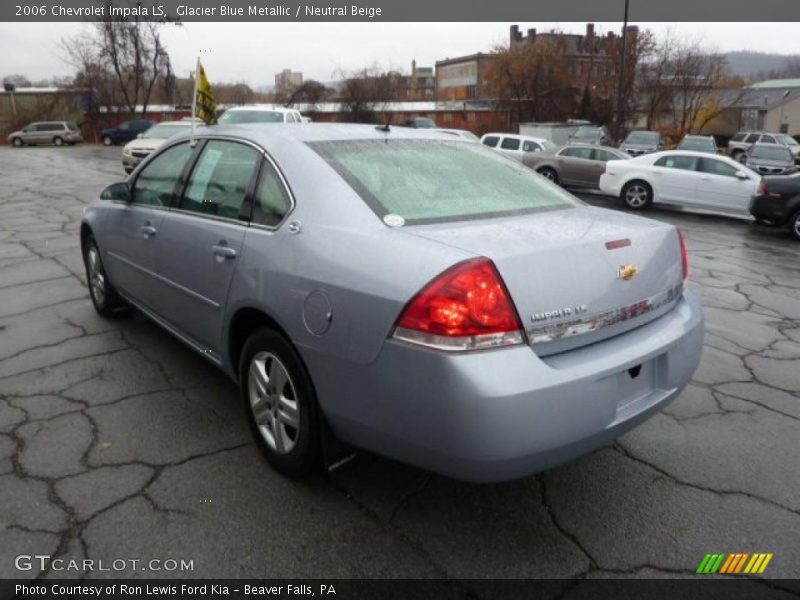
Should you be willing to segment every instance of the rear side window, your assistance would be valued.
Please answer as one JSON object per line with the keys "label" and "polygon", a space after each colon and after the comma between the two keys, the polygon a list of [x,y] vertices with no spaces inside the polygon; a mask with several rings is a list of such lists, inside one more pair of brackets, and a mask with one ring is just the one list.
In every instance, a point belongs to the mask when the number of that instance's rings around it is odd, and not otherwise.
{"label": "rear side window", "polygon": [[150,163],[145,166],[135,181],[131,196],[134,203],[144,204],[156,206],[169,206],[172,202],[176,185],[193,151],[188,142],[171,147],[153,159]]}
{"label": "rear side window", "polygon": [[496,147],[499,140],[499,136],[491,136],[484,138],[482,143],[487,146],[492,147]]}
{"label": "rear side window", "polygon": [[235,142],[211,140],[205,146],[191,174],[186,192],[180,203],[180,209],[231,219],[243,218],[242,210],[247,191],[261,155],[253,147]]}
{"label": "rear side window", "polygon": [[746,143],[755,143],[759,140],[760,134],[749,134],[746,139]]}
{"label": "rear side window", "polygon": [[291,205],[288,193],[277,173],[270,164],[266,163],[262,169],[259,181],[255,190],[252,222],[271,227],[277,226],[289,210]]}
{"label": "rear side window", "polygon": [[666,156],[659,159],[654,163],[654,166],[658,166],[675,169],[688,170],[692,171],[696,170],[698,159],[697,157],[684,155],[678,155],[676,156]]}
{"label": "rear side window", "polygon": [[393,214],[402,217],[408,225],[427,223],[487,218],[568,208],[580,205],[579,201],[556,186],[547,182],[530,169],[479,145],[447,140],[396,139],[388,142],[381,140],[333,141],[308,143],[359,195],[380,218]]}
{"label": "rear side window", "polygon": [[501,144],[501,148],[509,150],[518,150],[520,146],[520,140],[515,138],[510,138],[506,137],[508,138],[504,138]]}
{"label": "rear side window", "polygon": [[537,143],[529,141],[525,141],[522,148],[524,152],[539,152],[542,148]]}
{"label": "rear side window", "polygon": [[743,141],[746,136],[746,134],[742,133],[736,133],[731,139],[731,141],[736,142]]}

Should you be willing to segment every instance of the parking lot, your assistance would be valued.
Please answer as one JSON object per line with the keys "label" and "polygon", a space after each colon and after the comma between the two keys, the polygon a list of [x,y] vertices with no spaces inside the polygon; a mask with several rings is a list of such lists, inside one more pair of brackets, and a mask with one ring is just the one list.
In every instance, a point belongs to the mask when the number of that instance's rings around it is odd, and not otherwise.
{"label": "parking lot", "polygon": [[[252,442],[234,385],[205,361],[135,312],[110,321],[96,315],[89,300],[79,247],[78,230],[83,208],[105,185],[123,178],[118,149],[83,145],[70,148],[0,149],[0,577],[83,577],[83,572],[16,571],[13,558],[20,554],[44,554],[70,559],[192,559],[193,572],[148,572],[147,576],[226,577],[337,577],[560,578],[583,576],[690,576],[707,552],[774,552],[767,574],[773,578],[800,578],[800,293],[800,246],[785,233],[737,220],[654,209],[646,215],[681,226],[691,253],[691,287],[702,297],[707,319],[704,357],[690,387],[663,412],[604,449],[565,466],[513,483],[479,486],[457,482],[365,454],[334,472],[305,482],[289,482],[270,469]],[[585,195],[590,203],[621,209],[617,200]],[[110,575],[142,576],[131,567]]]}

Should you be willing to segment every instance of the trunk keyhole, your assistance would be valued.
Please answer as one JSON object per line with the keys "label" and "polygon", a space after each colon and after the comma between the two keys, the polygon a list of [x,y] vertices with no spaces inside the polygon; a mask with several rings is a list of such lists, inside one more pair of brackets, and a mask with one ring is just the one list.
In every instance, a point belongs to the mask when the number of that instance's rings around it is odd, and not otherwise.
{"label": "trunk keyhole", "polygon": [[636,366],[629,369],[628,368],[628,372],[629,376],[633,379],[635,379],[639,376],[641,369],[642,365],[641,364]]}

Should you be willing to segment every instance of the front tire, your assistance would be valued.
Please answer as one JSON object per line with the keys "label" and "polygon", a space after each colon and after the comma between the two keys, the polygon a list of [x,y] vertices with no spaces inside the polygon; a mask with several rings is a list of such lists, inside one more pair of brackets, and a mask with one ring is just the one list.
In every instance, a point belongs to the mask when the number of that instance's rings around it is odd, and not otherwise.
{"label": "front tire", "polygon": [[544,167],[537,171],[537,172],[544,177],[554,183],[558,184],[559,180],[557,172],[553,169],[548,167]]}
{"label": "front tire", "polygon": [[57,136],[53,138],[53,144],[58,147],[64,146],[64,142],[63,138]]}
{"label": "front tire", "polygon": [[104,146],[111,146],[113,142],[110,136],[105,136],[102,138],[102,142]]}
{"label": "front tire", "polygon": [[628,208],[635,210],[641,210],[647,207],[652,203],[653,193],[650,185],[643,181],[636,180],[626,183],[621,192],[621,198]]}
{"label": "front tire", "polygon": [[104,269],[99,249],[94,237],[90,235],[86,241],[84,248],[84,263],[86,270],[86,275],[90,296],[95,309],[99,314],[105,317],[114,316],[125,304],[109,281]]}
{"label": "front tire", "polygon": [[16,137],[12,139],[12,145],[17,148],[19,148],[23,146],[23,142],[21,138]]}
{"label": "front tire", "polygon": [[270,464],[284,475],[294,478],[306,475],[319,465],[320,445],[318,406],[312,382],[300,356],[287,339],[272,329],[264,328],[256,331],[249,337],[242,351],[239,376],[241,395],[251,428],[258,444]]}
{"label": "front tire", "polygon": [[800,241],[800,211],[798,211],[790,218],[790,229],[793,236],[797,241]]}

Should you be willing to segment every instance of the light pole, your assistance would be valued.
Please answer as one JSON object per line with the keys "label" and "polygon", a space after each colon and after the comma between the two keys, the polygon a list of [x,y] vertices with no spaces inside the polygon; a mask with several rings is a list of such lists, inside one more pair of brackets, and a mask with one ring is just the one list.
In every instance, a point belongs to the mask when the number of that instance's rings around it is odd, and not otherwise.
{"label": "light pole", "polygon": [[780,133],[787,133],[783,131],[783,122],[784,106],[786,98],[788,97],[791,91],[787,89],[784,93],[782,97],[780,109],[779,124],[778,129]]}
{"label": "light pole", "polygon": [[8,82],[4,82],[4,90],[10,94],[10,97],[12,109],[15,119],[17,117],[17,113],[14,94],[15,90],[15,84]]}
{"label": "light pole", "polygon": [[624,128],[624,109],[623,86],[625,73],[627,45],[627,33],[629,4],[629,0],[625,0],[624,17],[622,32],[622,41],[618,82],[618,96],[617,119],[617,137],[621,139]]}

